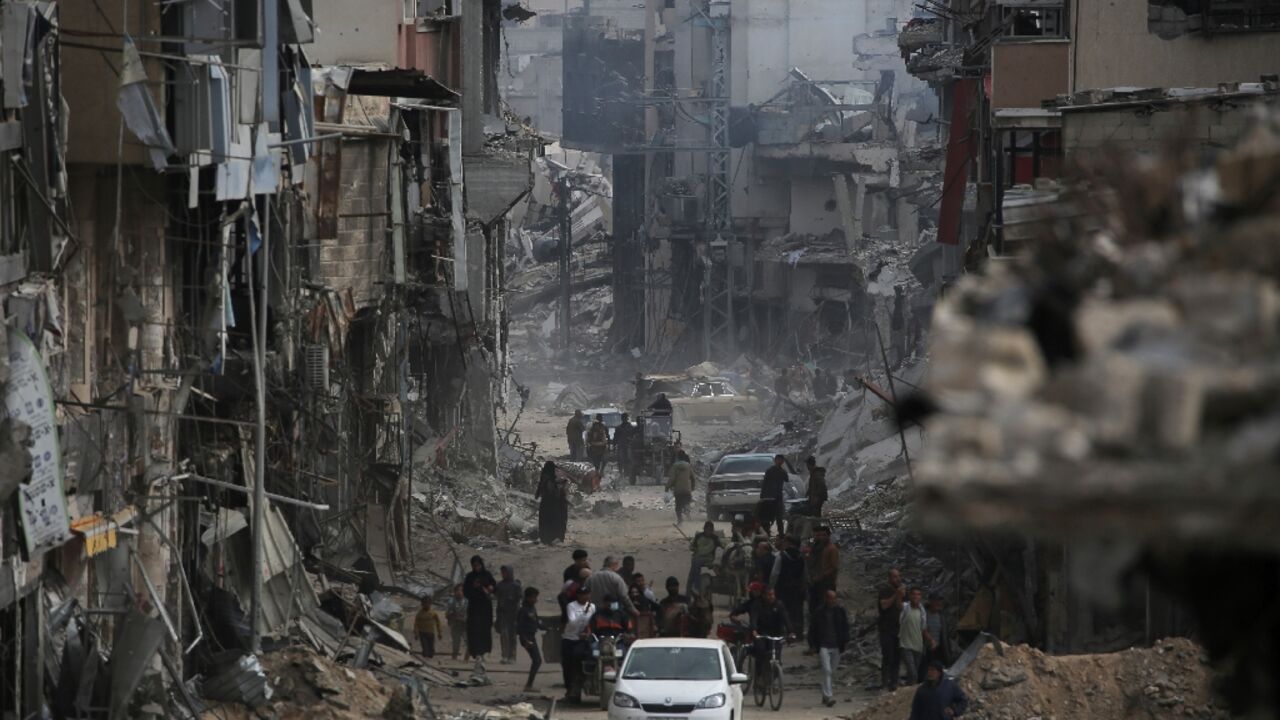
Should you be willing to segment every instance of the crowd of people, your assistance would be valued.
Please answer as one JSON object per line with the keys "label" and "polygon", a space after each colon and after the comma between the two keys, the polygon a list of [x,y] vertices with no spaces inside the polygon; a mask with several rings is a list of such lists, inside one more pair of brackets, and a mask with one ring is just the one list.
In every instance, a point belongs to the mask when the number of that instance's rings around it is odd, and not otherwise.
{"label": "crowd of people", "polygon": [[[689,542],[691,557],[685,595],[676,576],[667,577],[661,599],[632,557],[606,556],[596,570],[586,549],[574,549],[571,564],[564,569],[556,599],[561,613],[554,623],[538,614],[539,589],[522,586],[511,566],[503,565],[496,580],[479,555],[470,559],[471,570],[446,601],[443,618],[426,598],[413,623],[424,657],[435,657],[448,626],[452,659],[475,660],[479,669],[493,649],[493,634],[499,635],[500,663],[515,663],[518,649],[523,648],[531,662],[524,690],[532,691],[543,661],[539,632],[556,631],[566,702],[581,702],[585,661],[592,657],[593,645],[605,637],[624,645],[639,636],[706,637],[712,629],[707,581],[714,573],[745,569],[747,580],[745,599],[730,610],[728,627],[750,646],[756,672],[764,672],[776,650],[770,638],[805,639],[806,655],[817,656],[821,670],[822,703],[835,705],[835,677],[851,638],[849,617],[838,596],[839,552],[826,525],[817,526],[808,540],[786,532],[772,537],[762,532],[746,542],[738,536],[727,542],[709,521]],[[912,720],[954,717],[964,710],[967,700],[958,685],[945,678],[944,668],[951,657],[941,595],[931,595],[926,602],[919,587],[907,587],[897,569],[892,569],[878,593],[875,624],[881,651],[881,688],[894,691],[901,684],[919,684],[913,703]]]}

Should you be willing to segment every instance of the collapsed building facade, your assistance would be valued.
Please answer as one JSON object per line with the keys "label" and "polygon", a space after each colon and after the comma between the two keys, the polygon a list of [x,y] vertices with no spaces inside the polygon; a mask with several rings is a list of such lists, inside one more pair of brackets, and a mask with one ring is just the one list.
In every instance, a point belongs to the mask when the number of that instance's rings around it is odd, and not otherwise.
{"label": "collapsed building facade", "polygon": [[[980,538],[972,554],[988,588],[984,623],[996,635],[1031,642],[1057,653],[1109,649],[1197,631],[1214,648],[1226,641],[1193,587],[1192,564],[1182,552],[1190,526],[1206,527],[1161,502],[1181,491],[1148,486],[1136,515],[1125,515],[1125,488],[1163,459],[1178,457],[1186,469],[1214,453],[1199,449],[1201,424],[1212,424],[1211,400],[1178,384],[1206,377],[1178,360],[1183,350],[1147,345],[1156,316],[1124,316],[1150,294],[1178,304],[1161,280],[1224,269],[1188,248],[1146,267],[1138,256],[1172,237],[1230,238],[1244,229],[1229,211],[1269,182],[1260,175],[1195,174],[1215,153],[1234,146],[1276,108],[1276,15],[1262,3],[954,1],[930,4],[935,17],[913,19],[897,39],[910,72],[937,89],[947,140],[937,239],[962,250],[967,268],[981,274],[939,308],[934,318],[925,406],[940,403],[941,416],[925,423],[929,433],[919,475],[921,523],[955,538]],[[1093,373],[1100,363],[1154,357],[1163,359],[1128,379]],[[1167,523],[1152,540],[1137,515]],[[1197,314],[1184,303],[1166,317],[1174,319]],[[1265,143],[1240,149],[1238,158],[1261,146],[1264,159],[1275,151]],[[1128,265],[1136,276],[1107,270],[1110,262]],[[1229,662],[1257,656],[1245,644]],[[1205,189],[1222,181],[1222,195]]]}
{"label": "collapsed building facade", "polygon": [[[939,169],[933,90],[909,75],[894,45],[898,27],[916,12],[910,3],[872,3],[852,13],[844,4],[719,2],[620,4],[596,2],[563,18],[563,145],[609,156],[613,179],[614,331],[618,349],[642,351],[650,358],[731,360],[742,352],[765,356],[811,356],[812,351],[863,354],[871,324],[880,326],[900,358],[927,320],[930,294],[922,289],[959,268],[932,250],[916,255],[932,242],[936,213],[932,208]],[[911,267],[925,270],[923,282],[912,275]]]}
{"label": "collapsed building facade", "polygon": [[496,468],[495,410],[503,401],[506,341],[502,253],[507,211],[529,188],[537,138],[492,128],[501,118],[496,79],[501,2],[440,2],[377,26],[377,56],[344,34],[352,7],[341,2],[153,5],[107,2],[4,3],[4,246],[0,251],[0,295],[5,311],[0,388],[8,413],[0,428],[0,491],[3,501],[0,588],[0,708],[17,716],[171,716],[200,713],[188,679],[204,674],[208,694],[244,683],[232,671],[263,638],[286,635],[315,610],[317,597],[303,569],[347,568],[385,585],[409,559],[408,505],[415,459]]}

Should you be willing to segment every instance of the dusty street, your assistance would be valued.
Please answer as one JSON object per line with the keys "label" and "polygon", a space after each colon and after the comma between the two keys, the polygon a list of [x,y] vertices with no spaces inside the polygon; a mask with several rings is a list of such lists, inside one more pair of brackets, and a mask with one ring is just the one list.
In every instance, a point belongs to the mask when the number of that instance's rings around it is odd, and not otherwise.
{"label": "dusty street", "polygon": [[[571,517],[566,545],[549,547],[531,543],[475,550],[494,571],[499,565],[513,564],[518,580],[541,589],[541,615],[558,614],[554,596],[573,547],[587,548],[596,567],[607,554],[636,556],[638,570],[660,587],[667,576],[675,575],[683,584],[689,568],[688,544],[674,525],[674,510],[664,506],[660,487],[624,487],[618,494],[623,510],[601,517]],[[803,643],[796,643],[785,650],[786,696],[780,712],[756,708],[749,697],[743,709],[753,717],[816,718],[847,714],[864,706],[874,696],[863,689],[867,674],[856,675],[850,666],[842,666],[836,708],[823,708],[818,687],[817,657],[803,655]],[[563,695],[559,664],[544,663],[536,684],[538,692],[528,696],[521,692],[529,661],[522,651],[517,665],[501,665],[490,659],[487,672],[493,684],[487,687],[438,689],[433,692],[433,703],[451,710],[480,709],[485,706],[532,702],[538,710],[545,710],[553,699]],[[569,706],[557,704],[556,712],[579,716],[604,715],[595,705]],[[437,658],[436,665],[468,677],[473,663]],[[433,550],[429,556],[434,571],[448,573],[453,557]],[[728,617],[723,598],[718,598],[715,618],[717,622]],[[682,529],[692,534],[702,522],[686,521]],[[847,594],[855,579],[842,577],[843,594]],[[717,528],[727,535],[727,523],[720,523]],[[458,553],[472,552],[459,545]]]}

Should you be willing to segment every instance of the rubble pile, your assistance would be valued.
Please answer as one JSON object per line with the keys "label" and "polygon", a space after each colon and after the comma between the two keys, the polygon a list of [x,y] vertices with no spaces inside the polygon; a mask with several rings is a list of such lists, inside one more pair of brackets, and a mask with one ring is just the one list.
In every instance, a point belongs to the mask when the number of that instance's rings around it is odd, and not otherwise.
{"label": "rubble pile", "polygon": [[[1229,718],[1230,714],[1216,704],[1211,691],[1212,676],[1204,650],[1188,639],[1165,639],[1150,647],[1107,654],[1051,656],[1025,645],[986,646],[958,680],[971,702],[963,717],[975,720],[1010,720],[1033,717],[1073,720],[1130,717],[1157,718]],[[850,720],[873,720],[909,717],[915,687],[906,687],[879,698],[852,716]]]}
{"label": "rubble pile", "polygon": [[1003,527],[1036,533],[1114,531],[1134,539],[1227,540],[1238,546],[1275,549],[1280,500],[1274,480],[1280,472],[1280,248],[1280,203],[1274,190],[1280,182],[1280,122],[1275,115],[1247,132],[1239,145],[1209,161],[1173,155],[1163,159],[1090,168],[1093,183],[1113,189],[1067,200],[1087,209],[1082,219],[1046,222],[1025,257],[961,281],[935,312],[926,392],[941,412],[927,420],[930,436],[920,468],[921,510],[933,527]]}
{"label": "rubble pile", "polygon": [[209,707],[203,717],[221,720],[236,720],[240,718],[273,717],[282,720],[333,720],[362,717],[403,717],[395,714],[384,715],[390,706],[394,710],[397,683],[379,677],[369,670],[351,668],[299,647],[292,647],[262,655],[262,663],[272,687],[271,700],[255,710],[241,704],[231,703]]}

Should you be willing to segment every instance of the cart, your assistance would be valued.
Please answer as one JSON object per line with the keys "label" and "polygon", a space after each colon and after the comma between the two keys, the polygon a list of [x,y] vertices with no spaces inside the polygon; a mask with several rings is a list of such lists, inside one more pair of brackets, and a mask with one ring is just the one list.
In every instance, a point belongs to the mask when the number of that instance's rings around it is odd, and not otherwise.
{"label": "cart", "polygon": [[642,484],[660,484],[665,482],[667,472],[675,458],[675,454],[681,443],[681,433],[673,428],[673,418],[669,415],[650,415],[646,414],[639,417],[638,430],[633,438],[630,459],[630,471],[633,484],[637,481],[643,479]]}

